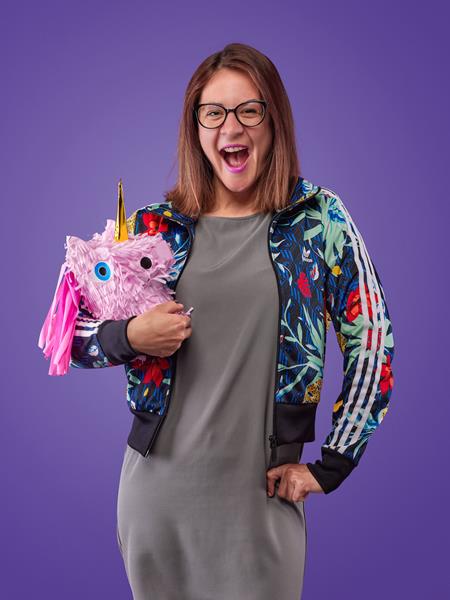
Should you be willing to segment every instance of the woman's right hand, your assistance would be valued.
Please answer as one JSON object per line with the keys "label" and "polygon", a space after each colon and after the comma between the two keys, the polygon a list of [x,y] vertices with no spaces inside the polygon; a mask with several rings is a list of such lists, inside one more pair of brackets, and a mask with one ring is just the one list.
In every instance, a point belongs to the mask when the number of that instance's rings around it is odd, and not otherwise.
{"label": "woman's right hand", "polygon": [[166,357],[171,355],[179,349],[183,341],[190,336],[192,331],[191,324],[191,317],[177,313],[183,311],[184,305],[173,301],[169,301],[160,304],[146,312],[139,315],[129,321],[127,328],[127,335],[129,343],[136,352],[152,356],[162,357]]}

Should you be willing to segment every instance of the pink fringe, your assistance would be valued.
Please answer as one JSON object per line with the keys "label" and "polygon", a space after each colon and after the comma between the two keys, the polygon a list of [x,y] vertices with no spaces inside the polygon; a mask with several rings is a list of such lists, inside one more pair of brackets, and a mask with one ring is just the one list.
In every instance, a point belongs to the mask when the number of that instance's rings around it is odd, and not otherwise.
{"label": "pink fringe", "polygon": [[76,278],[71,271],[66,271],[67,263],[62,264],[53,300],[41,330],[38,342],[38,346],[43,349],[44,356],[50,359],[49,375],[64,375],[68,372],[71,353],[71,349],[81,294]]}

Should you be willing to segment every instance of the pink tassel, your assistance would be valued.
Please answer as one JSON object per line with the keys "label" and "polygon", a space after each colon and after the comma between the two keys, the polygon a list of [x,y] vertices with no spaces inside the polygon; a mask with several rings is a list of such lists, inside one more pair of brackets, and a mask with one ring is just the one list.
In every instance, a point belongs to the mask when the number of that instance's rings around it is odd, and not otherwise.
{"label": "pink tassel", "polygon": [[68,372],[70,360],[72,344],[81,295],[77,281],[71,271],[66,271],[67,263],[62,264],[53,300],[41,330],[38,342],[38,346],[43,349],[44,356],[50,359],[49,375],[63,375]]}

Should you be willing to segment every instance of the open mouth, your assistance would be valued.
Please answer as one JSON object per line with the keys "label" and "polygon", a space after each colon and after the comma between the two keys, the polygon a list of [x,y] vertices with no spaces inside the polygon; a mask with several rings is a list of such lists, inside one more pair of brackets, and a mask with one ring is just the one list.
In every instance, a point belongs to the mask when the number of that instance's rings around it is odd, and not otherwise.
{"label": "open mouth", "polygon": [[235,168],[243,167],[249,158],[249,154],[248,149],[243,149],[236,152],[226,152],[225,150],[219,151],[224,160],[230,167]]}

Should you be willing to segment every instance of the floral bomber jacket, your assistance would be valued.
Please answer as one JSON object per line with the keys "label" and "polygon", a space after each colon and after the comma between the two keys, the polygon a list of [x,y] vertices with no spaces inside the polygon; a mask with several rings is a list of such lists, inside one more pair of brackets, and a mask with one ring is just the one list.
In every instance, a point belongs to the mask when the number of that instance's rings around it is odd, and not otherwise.
{"label": "floral bomber jacket", "polygon": [[[326,494],[336,489],[358,464],[370,437],[381,423],[388,409],[393,383],[392,361],[394,354],[393,332],[382,284],[362,238],[345,205],[336,193],[299,177],[288,206],[274,212],[268,229],[267,246],[279,290],[279,328],[277,340],[276,382],[273,399],[273,429],[268,441],[274,453],[280,445],[315,441],[316,412],[320,399],[324,368],[327,331],[332,321],[343,356],[343,384],[332,410],[332,427],[321,447],[321,460],[306,464]],[[139,355],[131,348],[125,331],[131,319],[98,321],[89,312],[81,298],[69,364],[78,368],[96,368],[124,364],[127,380],[127,404],[134,417],[127,443],[145,457],[149,456],[169,408],[176,368],[177,352],[166,358]],[[172,209],[171,202],[152,203],[134,212],[126,222],[130,233],[161,234],[172,248],[175,260],[172,277],[166,284],[174,290],[188,259],[195,237],[195,220]]]}

